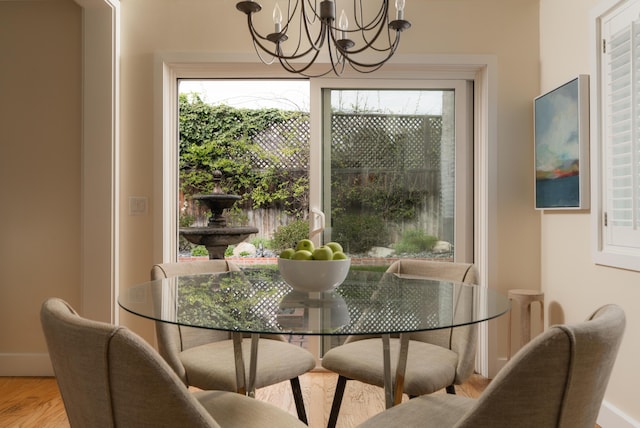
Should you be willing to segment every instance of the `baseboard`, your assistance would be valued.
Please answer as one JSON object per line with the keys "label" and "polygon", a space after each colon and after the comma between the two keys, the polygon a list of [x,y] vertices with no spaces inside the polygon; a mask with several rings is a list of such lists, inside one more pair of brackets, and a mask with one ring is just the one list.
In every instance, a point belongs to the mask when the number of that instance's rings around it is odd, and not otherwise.
{"label": "baseboard", "polygon": [[603,428],[640,428],[640,422],[636,421],[606,401],[603,401],[597,421],[597,424]]}
{"label": "baseboard", "polygon": [[0,376],[53,376],[53,370],[48,353],[0,353]]}

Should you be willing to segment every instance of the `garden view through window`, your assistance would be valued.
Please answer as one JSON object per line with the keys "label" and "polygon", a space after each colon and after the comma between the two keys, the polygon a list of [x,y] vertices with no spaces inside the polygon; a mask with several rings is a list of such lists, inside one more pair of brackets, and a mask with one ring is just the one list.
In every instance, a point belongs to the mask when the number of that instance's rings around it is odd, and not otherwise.
{"label": "garden view through window", "polygon": [[[323,108],[322,167],[322,208],[326,219],[322,242],[338,241],[352,258],[383,259],[395,257],[437,258],[447,261],[453,261],[455,201],[455,159],[454,90],[412,89],[325,89],[322,96]],[[213,189],[212,173],[215,169],[223,172],[222,188],[225,193],[240,195],[241,199],[225,213],[229,225],[255,227],[260,231],[247,239],[249,244],[230,246],[225,255],[240,257],[274,257],[282,250],[309,236],[309,202],[310,129],[309,84],[308,80],[180,80],[179,130],[180,226],[206,225],[209,212],[190,199],[195,194],[210,193]],[[207,255],[206,250],[180,239],[180,255]]]}
{"label": "garden view through window", "polygon": [[[336,89],[323,89],[322,126],[321,191],[325,225],[322,242],[338,241],[352,258],[422,257],[453,261],[455,238],[455,155],[454,90],[443,89]],[[309,80],[227,80],[179,80],[179,139],[180,227],[205,226],[209,212],[192,201],[191,196],[213,191],[213,170],[222,171],[222,191],[242,197],[233,207],[225,212],[228,226],[254,226],[260,231],[246,240],[250,243],[228,247],[226,255],[240,257],[272,257],[309,235],[310,179],[311,146]],[[206,255],[206,251],[180,238],[180,254]]]}

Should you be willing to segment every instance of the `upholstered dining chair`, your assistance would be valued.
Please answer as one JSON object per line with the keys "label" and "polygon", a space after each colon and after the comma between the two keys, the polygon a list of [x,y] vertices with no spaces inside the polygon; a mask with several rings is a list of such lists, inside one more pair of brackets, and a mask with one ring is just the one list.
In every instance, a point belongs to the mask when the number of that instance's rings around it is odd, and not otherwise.
{"label": "upholstered dining chair", "polygon": [[[476,349],[477,325],[459,327],[439,330],[412,333],[410,337],[405,375],[404,392],[411,397],[432,393],[444,388],[448,393],[455,394],[455,384],[461,384],[473,374]],[[354,380],[382,387],[384,383],[384,373],[382,353],[382,342],[379,336],[349,336],[343,345],[338,346],[325,353],[322,360],[322,367],[339,374],[329,419],[329,427],[334,427],[336,424],[347,380]],[[477,283],[477,274],[473,264],[401,259],[390,265],[386,272],[402,275],[443,279],[473,284]],[[392,365],[391,369],[394,373],[399,351],[399,340],[392,338],[390,344]]]}
{"label": "upholstered dining chair", "polygon": [[[238,391],[236,377],[233,343],[229,332],[182,326],[158,321],[155,324],[159,352],[187,386],[193,386],[206,390]],[[268,335],[258,339],[258,354],[255,383],[255,388],[260,388],[289,380],[300,420],[307,422],[305,409],[300,385],[299,376],[314,368],[316,364],[313,354],[299,346],[288,343],[282,336]],[[233,271],[240,271],[236,264],[223,260],[206,260],[199,261],[157,264],[151,268],[151,280],[174,277],[179,275]],[[244,359],[247,372],[250,359],[247,354]],[[242,349],[247,351],[250,347],[247,343]]]}
{"label": "upholstered dining chair", "polygon": [[625,326],[625,314],[618,305],[605,305],[596,311],[587,321],[571,325],[556,325],[539,335],[521,349],[500,371],[478,399],[442,394],[434,394],[415,398],[383,412],[366,421],[360,428],[384,428],[392,426],[436,428],[510,428],[514,427],[531,428],[593,428],[595,424],[622,338]]}
{"label": "upholstered dining chair", "polygon": [[274,406],[236,393],[220,391],[207,391],[189,392],[177,375],[148,343],[125,327],[89,320],[78,315],[74,309],[61,299],[51,298],[43,303],[40,314],[41,322],[53,367],[71,427],[167,428],[180,427],[242,428],[253,427],[307,427],[294,416]]}

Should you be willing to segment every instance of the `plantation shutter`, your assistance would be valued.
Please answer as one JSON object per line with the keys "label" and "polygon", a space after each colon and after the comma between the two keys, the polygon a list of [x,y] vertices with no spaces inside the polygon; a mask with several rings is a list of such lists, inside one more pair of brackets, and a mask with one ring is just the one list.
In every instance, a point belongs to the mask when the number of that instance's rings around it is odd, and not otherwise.
{"label": "plantation shutter", "polygon": [[640,15],[640,0],[625,2],[602,19],[602,59],[601,64],[603,112],[604,116],[602,134],[603,139],[604,175],[603,189],[604,203],[604,245],[611,251],[621,253],[633,253],[640,248]]}

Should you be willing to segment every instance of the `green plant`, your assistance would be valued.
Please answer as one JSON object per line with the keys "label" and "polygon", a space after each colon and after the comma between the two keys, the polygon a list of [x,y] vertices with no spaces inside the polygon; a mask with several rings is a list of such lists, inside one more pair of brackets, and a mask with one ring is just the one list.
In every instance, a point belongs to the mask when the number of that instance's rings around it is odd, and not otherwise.
{"label": "green plant", "polygon": [[226,249],[224,253],[225,258],[226,257],[230,257],[233,256],[233,252],[235,248],[235,245],[229,245]]}
{"label": "green plant", "polygon": [[250,240],[251,245],[252,244],[257,248],[259,248],[261,244],[263,249],[272,249],[273,247],[273,240],[268,238],[262,237],[255,237]]}
{"label": "green plant", "polygon": [[417,229],[408,229],[403,232],[401,237],[394,247],[397,253],[418,253],[431,250],[437,242],[438,238],[434,236],[426,234],[424,231]]}
{"label": "green plant", "polygon": [[226,216],[228,226],[246,226],[249,222],[249,220],[246,212],[236,206],[235,206],[227,211]]}
{"label": "green plant", "polygon": [[241,251],[239,255],[243,257],[246,257],[250,255],[251,253],[247,251]]}
{"label": "green plant", "polygon": [[179,227],[187,227],[191,226],[194,222],[195,221],[195,217],[193,215],[181,213],[179,217]]}
{"label": "green plant", "polygon": [[301,240],[309,237],[309,226],[308,221],[300,219],[278,228],[273,237],[273,244],[274,250],[280,251],[286,248],[291,248],[295,247],[296,243]]}
{"label": "green plant", "polygon": [[202,245],[197,245],[191,249],[191,255],[194,256],[207,256],[210,254],[209,253],[206,247]]}
{"label": "green plant", "polygon": [[[179,99],[179,169],[181,189],[187,197],[194,194],[211,192],[213,188],[212,174],[215,169],[223,172],[222,190],[227,193],[240,195],[243,199],[237,204],[238,208],[248,208],[279,207],[290,213],[306,212],[308,208],[307,192],[309,185],[305,165],[308,161],[309,153],[308,139],[305,135],[308,121],[308,113],[273,109],[248,109],[236,108],[225,105],[209,105],[196,94],[180,94]],[[258,144],[255,137],[272,130],[276,125],[282,125],[278,134],[283,140],[277,150]],[[301,167],[297,172],[283,168],[283,162],[291,158],[297,159]],[[243,224],[244,218],[233,218],[230,223]]]}
{"label": "green plant", "polygon": [[384,220],[378,216],[369,214],[344,214],[334,218],[332,235],[332,239],[341,243],[346,253],[365,253],[374,246],[385,245],[387,238],[387,226]]}

